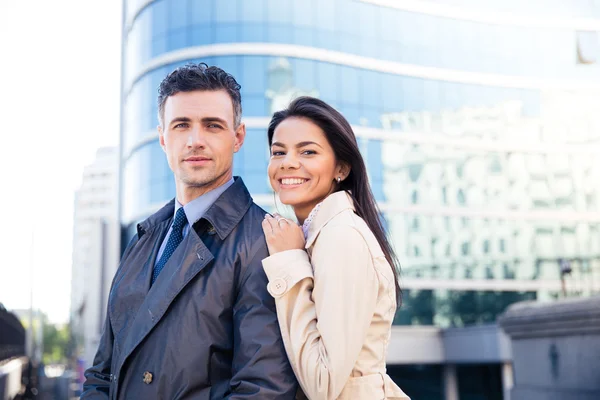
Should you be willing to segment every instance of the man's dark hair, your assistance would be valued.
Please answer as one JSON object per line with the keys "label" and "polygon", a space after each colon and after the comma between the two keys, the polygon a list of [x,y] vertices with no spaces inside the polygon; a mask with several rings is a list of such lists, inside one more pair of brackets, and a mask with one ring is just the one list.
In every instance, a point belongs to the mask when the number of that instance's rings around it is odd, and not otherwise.
{"label": "man's dark hair", "polygon": [[229,95],[232,101],[234,118],[234,128],[237,128],[241,122],[242,109],[241,104],[240,86],[233,76],[220,68],[215,66],[209,66],[204,63],[195,64],[191,63],[176,69],[164,78],[159,87],[158,92],[158,114],[159,122],[162,124],[164,117],[164,108],[167,98],[181,92],[189,92],[198,90],[209,91],[225,90]]}

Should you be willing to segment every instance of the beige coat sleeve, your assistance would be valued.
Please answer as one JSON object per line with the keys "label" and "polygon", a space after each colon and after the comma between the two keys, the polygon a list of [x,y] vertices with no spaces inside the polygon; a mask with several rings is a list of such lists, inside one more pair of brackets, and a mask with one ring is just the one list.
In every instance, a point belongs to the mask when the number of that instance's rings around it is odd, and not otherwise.
{"label": "beige coat sleeve", "polygon": [[263,266],[269,279],[268,289],[275,298],[278,318],[286,350],[294,371],[305,394],[310,400],[335,399],[339,396],[350,376],[364,342],[374,311],[377,297],[378,285],[370,251],[362,235],[356,229],[346,227],[325,227],[315,242],[312,255],[312,267],[307,254],[302,250],[288,251],[276,254],[263,260]]}

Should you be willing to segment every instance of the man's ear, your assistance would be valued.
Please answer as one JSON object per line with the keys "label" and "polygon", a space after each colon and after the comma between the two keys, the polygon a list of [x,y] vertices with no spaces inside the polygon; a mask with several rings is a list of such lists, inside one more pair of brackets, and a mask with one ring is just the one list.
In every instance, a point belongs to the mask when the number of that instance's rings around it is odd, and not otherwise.
{"label": "man's ear", "polygon": [[235,132],[234,152],[238,152],[242,146],[244,142],[246,134],[245,124],[241,122]]}
{"label": "man's ear", "polygon": [[157,130],[159,135],[159,142],[161,147],[166,154],[166,148],[164,138],[164,133],[163,129],[162,124],[161,124],[157,126]]}

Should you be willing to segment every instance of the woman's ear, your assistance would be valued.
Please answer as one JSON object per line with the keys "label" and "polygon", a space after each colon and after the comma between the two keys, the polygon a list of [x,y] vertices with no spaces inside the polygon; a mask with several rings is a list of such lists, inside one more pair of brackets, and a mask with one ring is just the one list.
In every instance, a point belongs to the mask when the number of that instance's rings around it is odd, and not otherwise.
{"label": "woman's ear", "polygon": [[346,179],[350,173],[351,169],[349,164],[345,162],[340,162],[342,163],[338,163],[338,166],[336,170],[337,174],[335,178],[340,177],[342,181]]}

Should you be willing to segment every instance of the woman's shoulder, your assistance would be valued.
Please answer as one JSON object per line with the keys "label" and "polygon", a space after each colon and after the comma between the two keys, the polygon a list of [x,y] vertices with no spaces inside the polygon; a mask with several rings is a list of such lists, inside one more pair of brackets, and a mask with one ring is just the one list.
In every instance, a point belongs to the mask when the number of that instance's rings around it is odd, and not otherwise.
{"label": "woman's shoulder", "polygon": [[362,234],[362,232],[366,226],[366,224],[363,219],[358,216],[353,210],[349,209],[341,212],[332,217],[331,219],[321,227],[321,235],[330,233],[334,231],[337,232],[341,232],[355,230]]}
{"label": "woman's shoulder", "polygon": [[325,242],[346,248],[353,245],[357,246],[364,243],[374,257],[382,256],[383,253],[374,235],[364,220],[351,210],[346,210],[332,218],[328,223],[323,226],[315,244]]}

